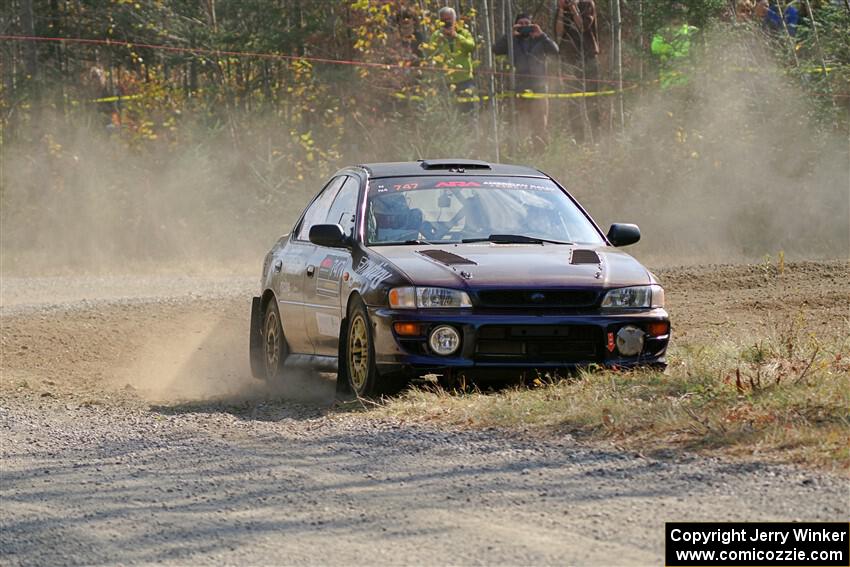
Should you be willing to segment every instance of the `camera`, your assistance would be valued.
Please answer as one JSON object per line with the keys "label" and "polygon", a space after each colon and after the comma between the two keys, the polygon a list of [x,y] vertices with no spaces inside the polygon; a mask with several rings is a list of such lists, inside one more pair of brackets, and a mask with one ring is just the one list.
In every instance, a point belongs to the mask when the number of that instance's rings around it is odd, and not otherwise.
{"label": "camera", "polygon": [[520,26],[518,29],[518,33],[523,36],[527,36],[531,35],[534,26],[528,25],[525,26]]}

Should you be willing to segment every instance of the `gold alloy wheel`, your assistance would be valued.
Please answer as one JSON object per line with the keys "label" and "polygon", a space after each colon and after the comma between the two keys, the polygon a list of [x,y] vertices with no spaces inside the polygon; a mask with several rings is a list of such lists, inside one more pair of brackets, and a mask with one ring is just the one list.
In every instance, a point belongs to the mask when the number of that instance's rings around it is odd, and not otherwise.
{"label": "gold alloy wheel", "polygon": [[281,344],[281,338],[277,319],[277,315],[274,308],[270,308],[266,316],[265,333],[265,353],[266,371],[267,377],[273,377],[277,371],[279,365]]}
{"label": "gold alloy wheel", "polygon": [[355,390],[358,394],[362,392],[365,386],[369,369],[369,352],[368,335],[365,320],[361,314],[356,314],[351,324],[348,336],[347,362],[349,375],[353,386]]}

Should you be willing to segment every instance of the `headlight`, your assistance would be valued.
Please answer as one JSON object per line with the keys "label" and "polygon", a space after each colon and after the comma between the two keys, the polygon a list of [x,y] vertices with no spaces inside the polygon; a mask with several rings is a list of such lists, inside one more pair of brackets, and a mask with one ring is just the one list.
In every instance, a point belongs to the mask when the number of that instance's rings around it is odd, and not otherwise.
{"label": "headlight", "polygon": [[664,307],[665,296],[663,288],[658,285],[650,285],[648,286],[637,286],[614,289],[608,291],[603,300],[602,305],[602,309],[641,308],[659,308]]}
{"label": "headlight", "polygon": [[444,288],[422,287],[401,287],[391,289],[389,293],[389,301],[390,307],[400,309],[429,308],[450,308],[471,307],[472,305],[468,295],[463,291]]}

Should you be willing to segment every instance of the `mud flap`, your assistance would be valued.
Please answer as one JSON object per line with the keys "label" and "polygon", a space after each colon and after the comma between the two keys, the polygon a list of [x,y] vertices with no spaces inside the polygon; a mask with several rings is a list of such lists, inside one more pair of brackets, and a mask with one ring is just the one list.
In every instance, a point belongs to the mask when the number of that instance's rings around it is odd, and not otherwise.
{"label": "mud flap", "polygon": [[341,324],[338,355],[336,390],[336,398],[345,401],[354,399],[354,392],[348,379],[346,354],[347,318]]}
{"label": "mud flap", "polygon": [[251,371],[253,376],[261,379],[265,379],[265,370],[263,345],[262,326],[263,317],[262,300],[260,297],[253,297],[252,302],[250,319],[249,342],[249,351]]}

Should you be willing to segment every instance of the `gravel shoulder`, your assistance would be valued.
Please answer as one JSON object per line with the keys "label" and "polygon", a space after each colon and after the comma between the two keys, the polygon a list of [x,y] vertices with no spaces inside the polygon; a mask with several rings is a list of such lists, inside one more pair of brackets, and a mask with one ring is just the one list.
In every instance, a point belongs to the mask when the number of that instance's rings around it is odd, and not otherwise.
{"label": "gravel shoulder", "polygon": [[[609,447],[587,446],[568,437],[542,439],[501,431],[448,429],[384,419],[334,408],[332,379],[300,380],[287,388],[270,388],[250,377],[245,359],[248,306],[255,278],[177,279],[163,277],[64,282],[65,295],[54,296],[52,279],[3,281],[0,401],[0,565],[165,564],[400,564],[661,564],[665,520],[846,520],[850,515],[850,484],[846,478],[789,467],[680,454],[657,460]],[[796,265],[770,279],[759,267],[680,268],[656,271],[668,287],[676,332],[690,340],[710,340],[725,329],[725,339],[790,315],[806,301],[808,317],[839,333],[847,323],[847,303],[832,305],[846,293],[847,263]],[[735,324],[710,324],[725,311]],[[806,270],[815,270],[819,283],[806,283]]]}

